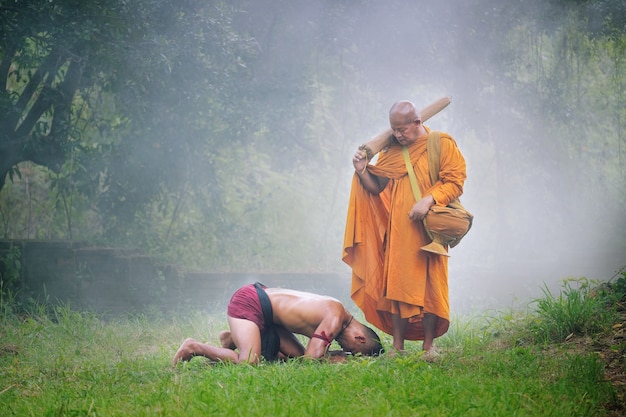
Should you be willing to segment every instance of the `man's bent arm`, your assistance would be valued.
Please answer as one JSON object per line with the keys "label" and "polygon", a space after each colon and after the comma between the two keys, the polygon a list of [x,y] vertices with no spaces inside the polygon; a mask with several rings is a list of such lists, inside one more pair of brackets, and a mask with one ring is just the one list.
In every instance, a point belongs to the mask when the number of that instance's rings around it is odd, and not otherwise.
{"label": "man's bent arm", "polygon": [[338,313],[336,314],[331,314],[320,323],[311,337],[308,343],[305,351],[305,355],[314,358],[320,358],[325,356],[329,346],[342,329],[342,315]]}
{"label": "man's bent arm", "polygon": [[360,180],[361,183],[366,190],[372,194],[377,195],[384,190],[389,180],[388,178],[380,177],[370,173],[366,168],[364,171],[355,171]]}

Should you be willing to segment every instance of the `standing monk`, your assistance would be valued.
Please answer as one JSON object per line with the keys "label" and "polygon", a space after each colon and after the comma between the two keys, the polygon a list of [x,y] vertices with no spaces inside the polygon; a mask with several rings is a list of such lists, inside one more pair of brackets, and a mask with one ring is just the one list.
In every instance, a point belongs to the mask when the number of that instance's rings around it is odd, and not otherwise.
{"label": "standing monk", "polygon": [[[343,259],[352,269],[352,298],[363,311],[368,321],[393,337],[393,346],[396,351],[404,351],[404,340],[423,340],[423,348],[427,355],[433,357],[437,355],[433,345],[434,339],[444,334],[449,328],[448,272],[447,257],[419,250],[431,241],[423,225],[423,220],[432,205],[445,205],[462,195],[466,172],[465,160],[452,137],[445,133],[440,132],[441,144],[439,180],[433,184],[430,179],[427,152],[427,141],[430,129],[423,125],[415,106],[410,101],[398,101],[391,107],[389,115],[390,125],[395,139],[389,147],[380,152],[375,165],[369,164],[361,149],[353,157],[355,172],[352,183],[344,241]],[[403,145],[408,147],[411,163],[416,174],[422,197],[420,201],[415,201],[402,152]]]}

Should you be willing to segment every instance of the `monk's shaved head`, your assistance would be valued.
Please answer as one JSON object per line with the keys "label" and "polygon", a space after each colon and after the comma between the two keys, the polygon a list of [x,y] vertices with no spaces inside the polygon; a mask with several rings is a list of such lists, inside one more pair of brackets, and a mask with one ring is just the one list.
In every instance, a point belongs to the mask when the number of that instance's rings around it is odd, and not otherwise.
{"label": "monk's shaved head", "polygon": [[393,104],[389,112],[389,121],[392,133],[396,141],[402,145],[409,145],[413,143],[419,138],[427,134],[427,132],[421,122],[421,117],[412,102],[405,100],[401,100]]}
{"label": "monk's shaved head", "polygon": [[414,104],[412,102],[405,100],[401,100],[393,104],[389,112],[389,116],[390,120],[397,122],[395,123],[408,124],[421,119],[419,114],[416,109]]}

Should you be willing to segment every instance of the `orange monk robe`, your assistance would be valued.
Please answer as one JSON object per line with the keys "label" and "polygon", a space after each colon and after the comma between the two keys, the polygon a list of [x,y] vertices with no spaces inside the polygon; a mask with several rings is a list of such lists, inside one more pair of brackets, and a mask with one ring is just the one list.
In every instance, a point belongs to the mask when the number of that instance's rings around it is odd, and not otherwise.
{"label": "orange monk robe", "polygon": [[[405,339],[410,340],[424,340],[422,321],[423,313],[432,313],[438,317],[435,337],[441,336],[448,330],[449,324],[448,272],[447,257],[419,250],[431,241],[426,232],[422,222],[415,222],[409,219],[408,215],[415,202],[400,145],[396,144],[378,154],[376,165],[368,165],[367,169],[374,175],[390,178],[389,184],[381,194],[373,195],[364,189],[357,175],[353,176],[344,240],[343,260],[352,268],[351,297],[370,323],[388,334],[392,333],[392,313],[400,313],[403,318],[409,318]],[[438,205],[444,206],[462,194],[467,171],[464,158],[453,139],[448,134],[441,132],[440,180],[432,184],[429,175],[427,149],[427,134],[409,146],[410,158],[416,173],[422,196],[432,195]]]}

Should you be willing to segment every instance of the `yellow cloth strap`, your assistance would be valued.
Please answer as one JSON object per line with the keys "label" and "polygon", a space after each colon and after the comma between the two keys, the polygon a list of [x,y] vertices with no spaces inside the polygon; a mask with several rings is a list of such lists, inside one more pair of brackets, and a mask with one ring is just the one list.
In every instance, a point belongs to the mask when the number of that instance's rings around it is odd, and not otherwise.
{"label": "yellow cloth strap", "polygon": [[[440,145],[440,135],[438,131],[431,131],[428,137],[427,150],[429,165],[429,171],[431,182],[434,185],[439,179],[439,167]],[[417,203],[421,198],[421,193],[417,181],[414,170],[411,164],[410,158],[407,146],[403,146],[402,150],[413,193]]]}
{"label": "yellow cloth strap", "polygon": [[438,131],[431,131],[428,136],[427,149],[429,170],[431,182],[433,186],[439,179],[440,159],[440,135]]}
{"label": "yellow cloth strap", "polygon": [[411,185],[415,200],[417,202],[421,200],[421,194],[414,170],[410,160],[410,158],[407,146],[402,146],[402,150],[405,163],[409,177]]}

